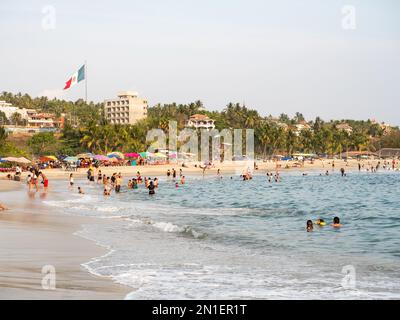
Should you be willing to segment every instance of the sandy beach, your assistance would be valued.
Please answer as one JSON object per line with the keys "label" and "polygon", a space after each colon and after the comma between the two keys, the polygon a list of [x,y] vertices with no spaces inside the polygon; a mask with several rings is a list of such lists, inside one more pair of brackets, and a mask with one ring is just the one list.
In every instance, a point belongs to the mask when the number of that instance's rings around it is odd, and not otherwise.
{"label": "sandy beach", "polygon": [[[93,242],[74,235],[88,219],[77,217],[64,216],[53,212],[45,211],[35,204],[32,210],[28,209],[29,205],[26,194],[20,183],[5,181],[0,181],[0,202],[9,202],[12,197],[21,197],[24,201],[17,208],[10,206],[9,210],[0,212],[0,299],[122,299],[130,290],[122,286],[115,284],[109,279],[91,275],[81,264],[87,262],[93,258],[106,254],[108,249],[100,247]],[[42,273],[42,268],[47,265],[54,266],[56,273],[56,290],[46,290],[42,288],[42,279],[46,275]]]}

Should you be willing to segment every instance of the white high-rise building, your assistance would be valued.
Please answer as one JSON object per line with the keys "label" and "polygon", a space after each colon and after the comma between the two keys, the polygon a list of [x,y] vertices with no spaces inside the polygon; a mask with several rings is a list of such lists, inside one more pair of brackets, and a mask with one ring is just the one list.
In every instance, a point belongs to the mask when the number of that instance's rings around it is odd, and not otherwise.
{"label": "white high-rise building", "polygon": [[124,91],[119,93],[117,99],[108,99],[104,101],[104,111],[106,119],[112,124],[134,124],[138,121],[147,117],[148,104],[146,100],[138,97],[138,93],[130,91]]}

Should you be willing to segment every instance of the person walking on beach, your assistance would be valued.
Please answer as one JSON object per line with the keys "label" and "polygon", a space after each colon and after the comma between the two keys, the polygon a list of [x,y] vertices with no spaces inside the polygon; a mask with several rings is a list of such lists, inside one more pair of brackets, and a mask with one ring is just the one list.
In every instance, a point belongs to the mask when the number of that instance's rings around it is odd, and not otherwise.
{"label": "person walking on beach", "polygon": [[169,168],[167,171],[167,178],[170,178],[171,174],[171,172]]}
{"label": "person walking on beach", "polygon": [[172,175],[174,181],[176,178],[176,172],[174,168],[172,170]]}

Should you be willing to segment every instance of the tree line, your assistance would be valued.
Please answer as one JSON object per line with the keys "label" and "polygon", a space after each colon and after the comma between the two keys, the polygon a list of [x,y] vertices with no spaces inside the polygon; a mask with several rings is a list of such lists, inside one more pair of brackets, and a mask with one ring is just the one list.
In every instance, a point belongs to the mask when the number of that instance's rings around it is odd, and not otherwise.
{"label": "tree line", "polygon": [[[107,122],[104,116],[102,103],[87,103],[81,99],[74,102],[56,99],[50,100],[44,97],[32,98],[26,94],[15,94],[4,92],[0,96],[0,100],[4,100],[18,107],[37,109],[43,112],[54,113],[60,117],[63,113],[66,117],[64,128],[58,133],[39,133],[34,135],[27,141],[25,149],[14,146],[4,129],[0,127],[0,156],[15,155],[35,155],[56,154],[73,155],[87,151],[103,154],[116,150],[126,152],[147,150],[148,144],[145,139],[149,129],[160,128],[168,134],[169,120],[177,121],[178,130],[182,130],[185,126],[187,120],[194,114],[205,114],[215,121],[216,129],[254,129],[255,135],[255,151],[258,156],[267,157],[274,154],[313,153],[332,155],[347,151],[359,151],[366,150],[374,152],[382,148],[400,148],[400,132],[398,128],[392,128],[389,132],[376,123],[369,120],[365,121],[360,121],[348,119],[325,121],[318,117],[312,120],[307,121],[302,114],[298,112],[292,117],[283,113],[275,118],[270,115],[262,116],[257,111],[239,103],[230,103],[220,111],[209,111],[205,110],[201,101],[197,101],[187,104],[158,104],[149,108],[147,118],[140,121],[133,125],[113,125]],[[336,128],[339,123],[346,123],[352,128],[351,132]],[[308,127],[303,130],[299,130],[296,125],[302,123]]]}

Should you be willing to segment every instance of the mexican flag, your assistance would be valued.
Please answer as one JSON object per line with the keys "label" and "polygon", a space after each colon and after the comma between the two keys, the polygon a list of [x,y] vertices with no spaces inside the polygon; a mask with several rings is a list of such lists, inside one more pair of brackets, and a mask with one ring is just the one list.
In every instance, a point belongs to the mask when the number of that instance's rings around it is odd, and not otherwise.
{"label": "mexican flag", "polygon": [[83,65],[78,71],[73,74],[71,78],[67,81],[65,86],[64,89],[65,90],[69,89],[78,83],[85,79],[85,65]]}

